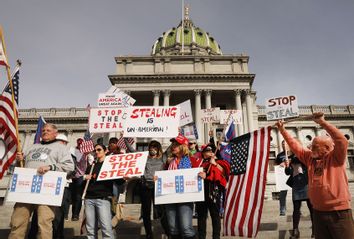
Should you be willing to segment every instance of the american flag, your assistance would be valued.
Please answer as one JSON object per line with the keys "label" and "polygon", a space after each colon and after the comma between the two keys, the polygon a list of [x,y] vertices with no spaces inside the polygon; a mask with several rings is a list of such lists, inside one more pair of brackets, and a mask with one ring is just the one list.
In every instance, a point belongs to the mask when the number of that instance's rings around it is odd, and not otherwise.
{"label": "american flag", "polygon": [[126,138],[122,137],[119,139],[118,140],[117,144],[120,149],[123,149],[128,150],[124,141],[124,139],[127,139],[127,143],[131,145],[134,143],[134,138]]}
{"label": "american flag", "polygon": [[255,237],[258,232],[262,211],[268,163],[270,143],[270,133],[271,127],[266,127],[238,137],[231,141],[231,171],[228,184],[226,189],[226,193],[224,221],[224,236],[230,236]]}
{"label": "american flag", "polygon": [[[4,146],[4,150],[3,155],[0,155],[0,168],[0,179],[2,178],[5,172],[15,159],[16,155],[17,147],[17,142],[16,125],[13,107],[12,98],[12,91],[9,85],[5,87],[3,92],[0,96],[0,140]],[[18,104],[19,77],[19,66],[17,66],[13,75],[12,80],[13,87],[16,104]],[[17,110],[16,113],[17,116]]]}
{"label": "american flag", "polygon": [[3,43],[3,39],[2,30],[0,26],[0,65],[8,66],[6,65],[8,65],[4,49]]}
{"label": "american flag", "polygon": [[83,141],[80,145],[80,147],[79,149],[81,153],[89,153],[93,151],[94,149],[94,144],[89,130],[87,130],[84,135]]}

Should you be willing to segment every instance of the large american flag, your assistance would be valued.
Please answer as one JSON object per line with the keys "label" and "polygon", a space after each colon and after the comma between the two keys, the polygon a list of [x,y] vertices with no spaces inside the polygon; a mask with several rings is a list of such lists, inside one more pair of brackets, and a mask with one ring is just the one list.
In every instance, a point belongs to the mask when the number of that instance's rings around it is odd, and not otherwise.
{"label": "large american flag", "polygon": [[[0,158],[0,179],[2,178],[5,172],[15,159],[16,155],[17,147],[17,142],[16,125],[14,112],[13,108],[12,97],[12,92],[11,88],[8,84],[0,96],[0,140],[2,143],[1,150],[5,150],[0,157],[5,156],[2,158]],[[15,73],[13,74],[12,81],[14,92],[15,104],[18,104],[19,78],[19,65],[15,69]],[[17,116],[17,109],[16,114]]]}
{"label": "large american flag", "polygon": [[231,141],[231,171],[229,180],[226,191],[224,222],[224,236],[234,236],[255,237],[258,232],[262,211],[268,164],[270,141],[270,133],[271,127],[266,127],[238,137]]}

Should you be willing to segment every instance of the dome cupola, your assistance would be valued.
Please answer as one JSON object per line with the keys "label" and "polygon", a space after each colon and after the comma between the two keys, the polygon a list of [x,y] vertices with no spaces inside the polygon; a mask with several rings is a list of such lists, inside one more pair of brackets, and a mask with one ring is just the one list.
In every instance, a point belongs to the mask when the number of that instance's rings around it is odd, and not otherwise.
{"label": "dome cupola", "polygon": [[163,33],[156,41],[152,47],[151,55],[222,55],[222,53],[219,45],[213,37],[207,32],[198,27],[197,28],[189,18],[189,8],[185,6],[184,18],[177,27],[173,27],[173,28]]}

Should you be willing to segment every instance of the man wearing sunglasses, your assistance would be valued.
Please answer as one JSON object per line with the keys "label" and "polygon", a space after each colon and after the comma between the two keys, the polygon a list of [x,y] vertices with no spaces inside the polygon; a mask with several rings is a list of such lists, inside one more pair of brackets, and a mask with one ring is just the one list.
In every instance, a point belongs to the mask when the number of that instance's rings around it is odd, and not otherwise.
{"label": "man wearing sunglasses", "polygon": [[[24,160],[26,168],[33,168],[37,169],[38,174],[42,175],[49,171],[60,171],[69,173],[74,170],[74,164],[71,156],[66,146],[55,139],[58,133],[57,127],[54,124],[46,123],[43,128],[41,138],[42,140],[40,144],[34,144],[23,154],[22,152],[18,152],[15,159],[19,162]],[[52,222],[54,218],[54,211],[55,207],[46,205],[42,205],[22,203],[16,203],[14,209],[11,219],[11,231],[8,239],[25,238],[30,217],[33,211],[37,209],[39,232],[38,238],[52,238]]]}

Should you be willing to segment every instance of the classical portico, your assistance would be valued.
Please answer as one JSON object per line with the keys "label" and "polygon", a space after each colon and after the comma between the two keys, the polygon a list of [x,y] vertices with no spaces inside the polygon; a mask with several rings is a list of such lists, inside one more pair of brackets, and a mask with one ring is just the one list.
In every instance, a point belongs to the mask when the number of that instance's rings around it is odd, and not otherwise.
{"label": "classical portico", "polygon": [[[121,89],[130,94],[136,101],[135,105],[148,105],[161,106],[176,105],[190,98],[193,111],[193,115],[200,137],[199,142],[202,143],[208,140],[205,136],[208,131],[208,125],[203,125],[200,119],[200,110],[215,107],[219,107],[222,109],[236,109],[245,111],[245,116],[243,120],[247,124],[238,125],[237,130],[237,134],[251,131],[257,127],[257,109],[255,103],[255,93],[251,89],[255,75],[248,72],[248,57],[243,55],[221,56],[194,56],[151,56],[137,57],[126,56],[116,57],[117,69],[117,74],[109,76],[111,83]],[[213,129],[223,127],[219,125],[214,125]]]}

